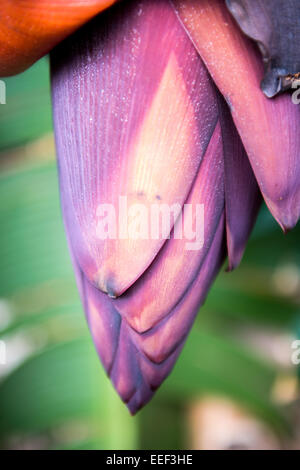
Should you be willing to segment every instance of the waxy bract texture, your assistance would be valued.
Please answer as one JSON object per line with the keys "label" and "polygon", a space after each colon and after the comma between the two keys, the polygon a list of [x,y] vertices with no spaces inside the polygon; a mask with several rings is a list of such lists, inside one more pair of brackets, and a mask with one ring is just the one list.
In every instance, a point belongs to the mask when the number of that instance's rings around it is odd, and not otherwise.
{"label": "waxy bract texture", "polygon": [[294,104],[288,94],[278,96],[271,100],[265,97],[260,89],[260,82],[263,76],[263,66],[260,55],[254,43],[241,33],[222,0],[173,0],[178,15],[206,65],[212,77],[229,105],[236,126],[243,143],[262,193],[270,211],[284,230],[289,230],[298,222],[300,211],[300,107]]}
{"label": "waxy bract texture", "polygon": [[218,110],[213,86],[207,72],[194,47],[184,31],[168,2],[126,2],[99,17],[61,46],[53,57],[53,103],[62,195],[67,220],[72,229],[70,239],[79,263],[92,283],[111,296],[119,296],[135,282],[150,264],[164,243],[165,239],[113,239],[99,240],[97,232],[97,208],[104,204],[118,205],[120,196],[127,196],[128,205],[139,203],[149,208],[154,203],[183,205],[187,198],[216,125]]}
{"label": "waxy bract texture", "polygon": [[[81,297],[98,354],[117,391],[133,413],[146,403],[171,370],[210,286],[225,258],[225,243],[226,233],[230,270],[239,263],[256,216],[260,201],[259,190],[238,133],[235,128],[227,105],[213,83],[194,45],[182,25],[172,4],[167,0],[144,1],[120,3],[94,20],[56,49],[51,56],[54,124],[58,157],[61,196],[64,219]],[[142,204],[148,209],[153,204],[204,205],[204,244],[199,250],[185,250],[187,239],[176,239],[172,227],[168,238],[147,239],[117,238],[100,239],[97,232],[99,207],[108,203],[118,208],[119,197],[127,197],[128,204]]]}

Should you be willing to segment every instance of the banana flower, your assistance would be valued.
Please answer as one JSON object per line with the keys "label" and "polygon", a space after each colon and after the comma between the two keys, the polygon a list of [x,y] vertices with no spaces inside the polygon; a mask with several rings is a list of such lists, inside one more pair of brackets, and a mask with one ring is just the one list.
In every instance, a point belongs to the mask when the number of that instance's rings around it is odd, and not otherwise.
{"label": "banana flower", "polygon": [[263,196],[274,217],[285,231],[296,225],[300,211],[300,109],[284,91],[294,85],[300,71],[299,56],[292,43],[300,33],[295,24],[295,8],[300,12],[296,1],[264,1],[182,0],[65,1],[35,0],[2,1],[0,8],[0,75],[5,76],[20,72],[51,50],[51,73],[54,128],[56,141],[62,211],[78,287],[91,333],[101,361],[119,395],[133,414],[149,401],[155,391],[173,368],[191,327],[213,281],[227,256],[229,271],[239,265]]}

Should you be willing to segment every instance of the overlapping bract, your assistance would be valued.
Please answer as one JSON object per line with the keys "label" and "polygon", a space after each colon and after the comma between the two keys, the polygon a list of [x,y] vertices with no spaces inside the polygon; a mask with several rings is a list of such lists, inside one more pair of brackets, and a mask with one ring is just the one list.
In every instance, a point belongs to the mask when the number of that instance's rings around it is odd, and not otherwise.
{"label": "overlapping bract", "polygon": [[[119,394],[133,413],[146,403],[172,368],[210,286],[225,258],[225,236],[226,232],[230,269],[239,263],[259,206],[260,196],[252,170],[226,104],[213,83],[198,53],[181,24],[171,3],[166,0],[141,1],[119,4],[94,20],[55,50],[52,56],[53,111],[59,167],[60,188],[64,218],[79,288],[93,338],[101,360]],[[139,203],[150,209],[151,205],[204,205],[204,244],[199,250],[186,250],[186,237],[176,238],[171,226],[170,238],[144,239],[113,238],[99,239],[97,232],[99,208],[106,203],[118,207],[120,197],[126,196],[129,205]]]}
{"label": "overlapping bract", "polygon": [[243,143],[262,193],[271,212],[284,230],[289,230],[297,223],[300,213],[300,128],[300,107],[295,105],[288,94],[278,96],[271,100],[265,97],[260,89],[260,82],[263,76],[263,67],[259,52],[248,38],[241,33],[222,0],[173,0],[178,15],[200,54],[216,84],[228,103],[236,126]]}
{"label": "overlapping bract", "polygon": [[188,195],[216,124],[218,109],[208,74],[171,8],[166,2],[137,2],[125,3],[97,18],[79,33],[62,44],[53,56],[53,104],[58,152],[61,157],[59,162],[61,185],[64,203],[67,207],[66,216],[72,229],[70,236],[78,262],[94,285],[112,296],[119,296],[143,273],[153,260],[165,241],[162,237],[141,239],[113,237],[100,241],[97,231],[98,208],[105,204],[111,204],[118,209],[120,198],[126,196],[128,205],[143,204],[147,209],[156,203],[182,206]]}

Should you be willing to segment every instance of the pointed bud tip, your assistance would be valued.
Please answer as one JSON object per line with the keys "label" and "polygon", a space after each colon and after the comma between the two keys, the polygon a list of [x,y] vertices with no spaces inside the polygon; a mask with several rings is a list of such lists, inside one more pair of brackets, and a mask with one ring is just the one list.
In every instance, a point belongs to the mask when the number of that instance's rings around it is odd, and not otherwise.
{"label": "pointed bud tip", "polygon": [[278,223],[285,234],[287,233],[295,227],[299,219],[300,211],[300,207],[294,207],[291,201],[287,198],[276,201],[275,202],[265,196],[266,203],[271,213],[275,219]]}
{"label": "pointed bud tip", "polygon": [[102,292],[108,295],[109,298],[114,299],[115,299],[121,295],[128,288],[123,284],[121,279],[118,279],[117,273],[115,274],[111,274],[113,273],[108,274],[98,273],[98,275],[95,280],[95,287],[101,291]]}

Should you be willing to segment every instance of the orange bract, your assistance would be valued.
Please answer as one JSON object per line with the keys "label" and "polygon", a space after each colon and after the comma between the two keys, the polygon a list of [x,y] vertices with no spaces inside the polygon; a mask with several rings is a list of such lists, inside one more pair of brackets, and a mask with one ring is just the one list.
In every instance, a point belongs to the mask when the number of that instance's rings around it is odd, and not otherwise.
{"label": "orange bract", "polygon": [[98,13],[112,5],[117,0],[1,0],[0,11],[0,76],[9,76],[23,71],[48,52],[57,44],[83,24]]}

